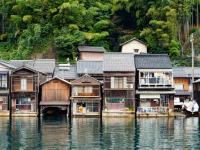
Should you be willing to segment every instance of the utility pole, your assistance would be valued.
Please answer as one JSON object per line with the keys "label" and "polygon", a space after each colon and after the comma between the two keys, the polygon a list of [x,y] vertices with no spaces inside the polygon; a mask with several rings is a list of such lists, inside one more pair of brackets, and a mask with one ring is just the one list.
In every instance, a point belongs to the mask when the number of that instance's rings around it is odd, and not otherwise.
{"label": "utility pole", "polygon": [[197,11],[196,9],[197,13],[197,19],[196,17],[197,21],[197,29],[199,26],[199,1],[197,1]]}
{"label": "utility pole", "polygon": [[194,76],[194,54],[193,41],[194,41],[193,32],[190,37],[191,46],[192,56],[192,101],[194,98],[193,88]]}

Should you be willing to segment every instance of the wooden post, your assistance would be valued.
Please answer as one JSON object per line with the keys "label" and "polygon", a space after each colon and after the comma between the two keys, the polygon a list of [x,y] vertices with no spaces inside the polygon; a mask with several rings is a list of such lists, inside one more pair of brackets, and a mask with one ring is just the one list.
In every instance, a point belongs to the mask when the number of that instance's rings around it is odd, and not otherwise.
{"label": "wooden post", "polygon": [[192,54],[192,100],[194,100],[194,93],[193,89],[194,75],[194,54],[193,41],[194,41],[193,32],[190,37],[191,46]]}
{"label": "wooden post", "polygon": [[[12,117],[12,95],[11,95],[11,89],[12,87],[11,86],[12,86],[12,83],[11,82],[12,82],[12,78],[11,75],[9,76],[9,81],[8,82],[9,82],[9,96],[8,97],[9,97],[8,100],[9,101],[9,117],[11,118]],[[10,73],[9,73],[10,74]]]}
{"label": "wooden post", "polygon": [[[69,99],[70,103],[68,107],[68,117],[71,122],[72,112],[71,113],[72,109],[71,111],[72,104],[72,101],[73,100]],[[69,90],[70,90],[69,93],[69,97],[71,97],[71,91],[72,91],[71,87],[72,89],[71,84]]]}
{"label": "wooden post", "polygon": [[102,119],[103,105],[103,89],[101,84],[99,90],[100,88],[100,98],[101,96],[100,103],[100,118]]}

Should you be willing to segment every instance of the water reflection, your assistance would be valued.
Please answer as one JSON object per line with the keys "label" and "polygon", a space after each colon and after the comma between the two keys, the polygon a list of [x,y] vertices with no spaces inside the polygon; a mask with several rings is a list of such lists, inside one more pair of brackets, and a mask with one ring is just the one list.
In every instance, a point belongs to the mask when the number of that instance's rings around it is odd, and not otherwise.
{"label": "water reflection", "polygon": [[146,118],[135,120],[131,118],[106,118],[102,119],[96,118],[77,118],[70,120],[66,117],[50,116],[52,117],[34,118],[16,118],[10,119],[5,117],[0,119],[0,149],[75,149],[200,149],[199,141],[200,139],[200,118],[152,118],[146,119]]}

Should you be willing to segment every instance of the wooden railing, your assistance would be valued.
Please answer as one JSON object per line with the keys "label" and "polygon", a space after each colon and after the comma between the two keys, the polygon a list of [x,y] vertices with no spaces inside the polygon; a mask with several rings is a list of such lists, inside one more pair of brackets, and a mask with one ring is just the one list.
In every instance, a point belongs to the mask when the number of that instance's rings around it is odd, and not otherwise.
{"label": "wooden railing", "polygon": [[76,96],[74,97],[79,96],[99,96],[99,93],[73,93],[74,94],[71,96]]}

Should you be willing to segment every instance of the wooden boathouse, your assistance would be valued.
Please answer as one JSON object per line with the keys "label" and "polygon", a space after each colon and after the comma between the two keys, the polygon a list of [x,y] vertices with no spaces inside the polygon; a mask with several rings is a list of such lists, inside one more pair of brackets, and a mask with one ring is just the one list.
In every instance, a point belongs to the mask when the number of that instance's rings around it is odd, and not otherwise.
{"label": "wooden boathouse", "polygon": [[39,103],[40,113],[47,113],[48,110],[57,109],[60,111],[62,111],[67,114],[68,112],[69,114],[70,98],[70,84],[69,82],[58,77],[55,77],[41,84],[40,86],[41,96],[40,94],[41,99]]}

